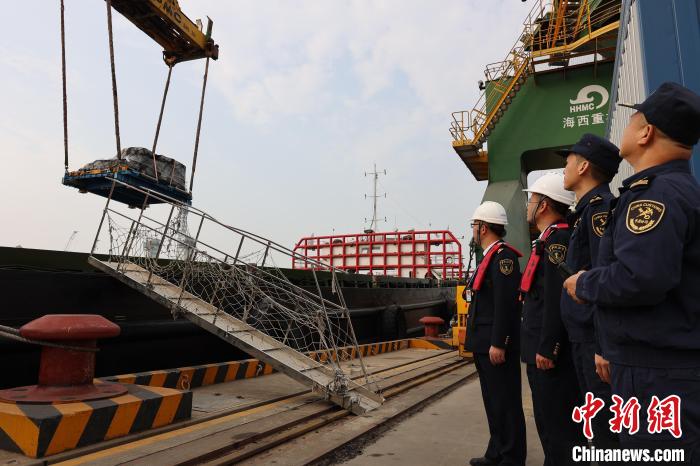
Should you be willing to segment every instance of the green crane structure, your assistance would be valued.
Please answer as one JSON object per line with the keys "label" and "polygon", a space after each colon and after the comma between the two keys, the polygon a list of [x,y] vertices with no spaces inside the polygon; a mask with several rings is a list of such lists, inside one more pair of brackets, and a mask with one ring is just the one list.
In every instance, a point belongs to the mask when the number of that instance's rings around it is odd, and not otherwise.
{"label": "green crane structure", "polygon": [[563,160],[553,154],[553,150],[571,145],[585,132],[604,135],[608,116],[609,100],[621,6],[621,0],[539,0],[524,21],[523,30],[503,61],[487,65],[482,95],[472,110],[453,112],[450,130],[453,148],[477,181],[489,180],[484,199],[500,202],[507,210],[509,219],[508,236],[510,243],[528,251],[531,233],[526,220],[526,195],[522,191],[527,185],[527,175],[532,171],[562,168]]}

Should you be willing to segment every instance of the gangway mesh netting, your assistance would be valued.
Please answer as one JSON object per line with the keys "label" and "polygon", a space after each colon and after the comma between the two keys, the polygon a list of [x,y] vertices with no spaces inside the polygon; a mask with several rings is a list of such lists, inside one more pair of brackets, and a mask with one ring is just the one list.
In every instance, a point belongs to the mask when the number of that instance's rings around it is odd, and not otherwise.
{"label": "gangway mesh netting", "polygon": [[[337,374],[359,376],[376,391],[378,387],[369,377],[359,351],[348,311],[334,271],[325,274],[325,287],[332,290],[330,297],[324,298],[316,270],[311,272],[312,281],[301,286],[293,283],[275,264],[289,263],[297,254],[267,239],[222,223],[202,211],[179,204],[152,206],[145,210],[127,209],[116,203],[107,203],[102,225],[95,240],[93,254],[107,254],[109,262],[118,263],[123,270],[133,263],[154,275],[179,287],[180,296],[172,298],[174,315],[188,307],[187,292],[216,307],[216,312],[225,312],[301,353],[326,352],[316,356],[318,360],[332,367]],[[190,224],[195,233],[190,233]]]}

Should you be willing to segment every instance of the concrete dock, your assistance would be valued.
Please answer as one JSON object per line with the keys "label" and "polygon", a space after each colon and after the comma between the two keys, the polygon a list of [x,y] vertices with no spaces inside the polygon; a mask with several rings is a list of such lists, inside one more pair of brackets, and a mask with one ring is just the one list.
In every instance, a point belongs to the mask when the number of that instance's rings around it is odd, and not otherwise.
{"label": "concrete dock", "polygon": [[[366,465],[415,464],[454,465],[466,464],[470,458],[483,455],[489,438],[486,417],[481,398],[481,393],[478,378],[472,378],[459,388],[427,406],[421,411],[393,427],[374,442],[365,446],[357,456],[343,463],[354,466]],[[528,451],[526,465],[543,465],[544,458],[534,422],[530,392],[523,367],[523,391]]]}
{"label": "concrete dock", "polygon": [[[469,458],[483,455],[488,439],[488,430],[475,367],[470,361],[459,356],[456,351],[419,340],[372,345],[372,354],[365,357],[365,364],[387,401],[381,407],[360,415],[353,415],[312,393],[305,387],[281,373],[266,374],[262,366],[245,363],[207,367],[202,380],[216,381],[212,374],[238,367],[237,373],[260,375],[192,388],[192,419],[171,425],[73,449],[33,461],[20,455],[0,456],[0,464],[118,465],[127,464],[150,466],[156,464],[188,465],[201,464],[301,465],[312,464],[466,464]],[[528,464],[542,464],[543,458],[534,423],[529,390],[525,383],[523,392],[528,435]],[[144,383],[159,383],[169,378],[156,374],[130,376]],[[192,368],[184,368],[177,371],[180,379],[191,372],[196,375]],[[357,361],[343,362],[351,372]]]}
{"label": "concrete dock", "polygon": [[[486,417],[482,402],[479,381],[477,376],[465,380],[457,388],[441,397],[427,402],[419,411],[390,422],[388,426],[342,448],[320,463],[326,465],[339,464],[357,466],[374,465],[379,466],[395,464],[400,465],[467,465],[470,458],[483,455],[489,438]],[[287,466],[307,464],[306,458],[315,456],[314,449],[325,448],[319,443],[330,442],[335,435],[324,428],[293,440],[280,447],[270,450],[247,461],[246,465],[264,465]],[[530,392],[523,365],[523,395],[528,449],[527,466],[543,465],[544,458],[534,422]],[[402,397],[409,398],[408,394],[398,396],[393,402],[400,403]]]}

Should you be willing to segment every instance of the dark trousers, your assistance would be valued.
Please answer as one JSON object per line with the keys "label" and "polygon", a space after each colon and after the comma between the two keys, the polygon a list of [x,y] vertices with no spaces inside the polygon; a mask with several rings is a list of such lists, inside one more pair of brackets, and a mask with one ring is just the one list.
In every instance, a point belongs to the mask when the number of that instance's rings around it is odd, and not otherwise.
{"label": "dark trousers", "polygon": [[586,445],[586,440],[582,433],[582,427],[572,420],[572,412],[575,406],[583,405],[573,364],[570,357],[560,357],[555,368],[548,370],[540,370],[533,364],[527,364],[527,375],[532,394],[533,410],[537,429],[545,456],[544,466],[559,466],[575,464],[572,459],[572,447]]}
{"label": "dark trousers", "polygon": [[611,391],[611,386],[600,379],[595,370],[595,356],[596,348],[594,342],[572,343],[571,342],[572,356],[581,393],[584,398],[587,392],[593,393],[595,397],[602,399],[605,403],[604,408],[598,412],[592,421],[592,427],[594,436],[593,441],[593,445],[597,448],[620,448],[618,435],[614,433],[610,430],[609,421],[614,414],[608,408],[612,406]]}
{"label": "dark trousers", "polygon": [[489,444],[485,454],[487,458],[498,461],[500,465],[525,465],[526,449],[525,423],[522,404],[520,359],[518,354],[507,353],[505,363],[500,365],[492,366],[488,354],[474,353],[475,365],[478,371],[484,405],[488,421],[490,436]]}
{"label": "dark trousers", "polygon": [[[640,405],[639,416],[639,431],[631,436],[624,427],[620,436],[620,442],[624,448],[645,448],[650,449],[673,448],[683,448],[685,452],[685,463],[665,463],[669,464],[687,464],[700,465],[700,368],[686,369],[663,369],[626,366],[611,363],[611,383],[613,393],[622,397],[625,402],[634,396],[638,399]],[[648,433],[647,410],[654,395],[661,400],[670,395],[678,395],[681,400],[681,410],[680,414],[682,435],[678,440],[667,431],[652,434]]]}

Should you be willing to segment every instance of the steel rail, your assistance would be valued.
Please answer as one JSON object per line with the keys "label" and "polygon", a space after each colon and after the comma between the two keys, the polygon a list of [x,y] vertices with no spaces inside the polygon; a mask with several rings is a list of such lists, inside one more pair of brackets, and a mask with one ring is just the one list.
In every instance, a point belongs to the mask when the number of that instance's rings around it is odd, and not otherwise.
{"label": "steel rail", "polygon": [[[323,301],[317,303],[316,301],[307,299],[305,301],[309,304],[319,304],[323,302],[327,305],[333,308],[333,313],[342,312],[341,306],[294,284],[287,280],[288,284],[295,290],[308,297],[316,298]],[[262,277],[253,274],[245,269],[251,265],[241,262],[239,265],[227,263],[220,259],[215,257],[204,251],[198,251],[198,254],[205,256],[215,261],[225,265],[239,267],[246,275],[258,278]],[[115,214],[127,220],[134,221],[131,217],[113,209],[107,207],[107,211]],[[280,278],[268,271],[262,268],[255,266],[256,270],[269,277],[276,278]],[[270,285],[276,289],[289,293],[290,291],[272,282],[264,280],[266,284]],[[174,241],[184,246],[191,247],[188,244],[172,236],[166,236],[172,241]],[[146,224],[137,222],[137,224],[155,232],[160,232],[155,228]],[[199,243],[211,249],[223,254],[225,253],[206,243],[200,241]],[[161,226],[165,227],[163,224],[145,215],[143,217]],[[128,256],[124,256],[124,260],[128,260]]]}
{"label": "steel rail", "polygon": [[138,187],[114,178],[113,181],[120,185],[156,199],[162,202],[173,204],[186,209],[195,215],[204,216],[209,220],[224,228],[246,237],[262,246],[266,246],[268,243],[272,246],[274,251],[286,254],[294,258],[306,260],[327,270],[321,271],[328,271],[335,270],[339,273],[347,273],[345,271],[306,257],[280,244],[248,231],[240,228],[225,224],[209,214],[193,206],[188,205],[178,200],[161,193],[145,188]]}
{"label": "steel rail", "polygon": [[[84,458],[85,461],[90,461],[90,455],[94,454],[104,457],[101,452],[117,447],[122,447],[132,443],[183,429],[187,429],[207,422],[233,415],[238,415],[261,408],[267,405],[283,402],[291,403],[302,400],[312,394],[311,390],[305,389],[280,396],[263,400],[232,408],[228,408],[197,418],[139,433],[125,437],[118,438],[101,443],[82,447],[78,450],[68,451],[51,457],[52,464],[73,459]],[[384,380],[394,379],[429,366],[433,366],[454,357],[454,352],[435,351],[438,353],[416,361],[408,361],[395,366],[377,370],[371,374],[374,376],[385,375]],[[325,402],[315,399],[306,404],[320,404]],[[362,375],[351,378],[355,380],[362,378]],[[467,364],[471,364],[472,360],[464,360]],[[198,389],[194,389],[195,395]]]}
{"label": "steel rail", "polygon": [[[215,465],[234,464],[244,460],[249,459],[310,432],[326,426],[349,416],[350,412],[333,407],[323,409],[319,405],[319,411],[258,433],[248,439],[241,440],[187,460],[177,463],[178,466],[209,464]],[[384,396],[389,399],[418,386],[434,380],[458,369],[471,364],[471,362],[462,360],[426,371],[406,380],[400,380],[387,386]],[[467,377],[472,378],[477,373],[475,372]]]}

